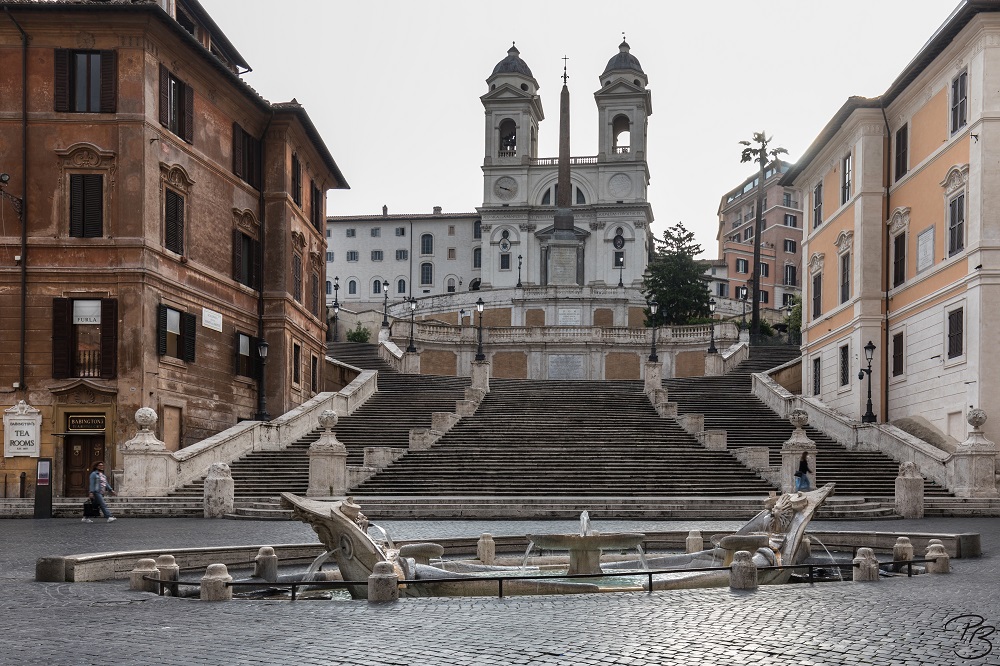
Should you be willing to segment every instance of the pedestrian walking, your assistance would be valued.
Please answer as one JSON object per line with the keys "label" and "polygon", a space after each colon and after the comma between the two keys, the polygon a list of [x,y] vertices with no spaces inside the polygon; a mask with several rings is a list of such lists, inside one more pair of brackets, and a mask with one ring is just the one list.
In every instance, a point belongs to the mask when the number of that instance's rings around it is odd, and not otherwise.
{"label": "pedestrian walking", "polygon": [[[107,478],[104,473],[104,462],[97,462],[94,466],[89,478],[89,497],[107,519],[109,523],[116,520],[108,508],[104,498],[105,493],[117,494],[108,482]],[[89,523],[94,522],[89,518],[84,515],[82,522]]]}
{"label": "pedestrian walking", "polygon": [[798,468],[794,475],[795,477],[795,488],[796,492],[803,491],[809,491],[811,486],[809,476],[812,471],[809,469],[808,462],[807,453],[803,452],[801,456]]}

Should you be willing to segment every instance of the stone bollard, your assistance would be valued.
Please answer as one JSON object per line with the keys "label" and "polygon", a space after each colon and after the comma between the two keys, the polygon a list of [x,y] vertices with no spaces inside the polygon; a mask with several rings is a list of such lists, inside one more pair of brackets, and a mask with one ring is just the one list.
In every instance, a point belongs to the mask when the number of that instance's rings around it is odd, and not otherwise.
{"label": "stone bollard", "polygon": [[278,560],[273,547],[264,546],[260,548],[256,557],[253,576],[269,582],[277,582],[278,578]]}
{"label": "stone bollard", "polygon": [[66,562],[64,557],[58,556],[49,556],[47,557],[39,557],[36,561],[35,582],[66,582]]}
{"label": "stone bollard", "polygon": [[392,564],[384,561],[375,564],[373,572],[368,579],[368,603],[391,603],[399,600],[398,577]]}
{"label": "stone bollard", "polygon": [[225,463],[217,462],[211,464],[204,482],[203,496],[204,518],[222,518],[234,512],[234,483],[229,465]]}
{"label": "stone bollard", "polygon": [[853,578],[854,582],[875,582],[879,580],[879,565],[878,561],[875,557],[873,549],[869,548],[859,548],[857,555],[853,560],[854,569]]}
{"label": "stone bollard", "polygon": [[[914,550],[913,545],[908,537],[899,536],[893,548],[893,560],[897,562],[907,562],[913,560]],[[896,571],[901,571],[907,566],[904,564],[895,564]]]}
{"label": "stone bollard", "polygon": [[142,558],[137,561],[134,569],[129,572],[129,589],[133,591],[153,592],[154,593],[158,592],[158,584],[153,580],[143,580],[144,575],[156,579],[159,575],[155,560],[152,558]]}
{"label": "stone bollard", "polygon": [[915,463],[907,461],[900,464],[898,475],[895,480],[895,512],[905,519],[924,518],[924,482]]}
{"label": "stone bollard", "polygon": [[[156,557],[155,564],[161,581],[175,581],[179,580],[179,567],[176,563],[174,556],[167,554]],[[164,585],[162,589],[165,596],[178,596],[178,587],[175,583],[174,585]]]}
{"label": "stone bollard", "polygon": [[700,530],[690,530],[685,542],[686,553],[690,554],[704,550],[704,542]]}
{"label": "stone bollard", "polygon": [[205,575],[201,578],[200,597],[201,601],[232,601],[233,589],[225,584],[233,581],[232,576],[228,574],[227,568],[225,564],[218,563],[207,566]]}
{"label": "stone bollard", "polygon": [[495,564],[496,554],[496,546],[491,533],[483,533],[477,543],[477,557],[483,564],[490,565]]}
{"label": "stone bollard", "polygon": [[926,563],[926,572],[934,574],[950,573],[950,557],[942,544],[930,544],[925,555],[926,559],[936,559],[936,561]]}
{"label": "stone bollard", "polygon": [[730,589],[735,590],[754,590],[758,588],[757,573],[757,566],[753,561],[751,553],[744,550],[735,552],[732,564],[730,568]]}

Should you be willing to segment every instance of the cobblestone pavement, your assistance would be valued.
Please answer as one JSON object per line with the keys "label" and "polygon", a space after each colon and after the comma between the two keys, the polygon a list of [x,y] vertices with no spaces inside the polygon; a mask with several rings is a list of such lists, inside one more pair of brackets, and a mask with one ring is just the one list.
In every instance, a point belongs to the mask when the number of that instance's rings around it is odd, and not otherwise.
{"label": "cobblestone pavement", "polygon": [[[1000,518],[867,522],[813,522],[817,529],[916,532],[981,532],[985,557],[952,561],[952,574],[884,579],[876,583],[768,586],[745,594],[722,589],[545,597],[438,599],[405,599],[391,606],[370,606],[366,602],[248,601],[215,604],[129,592],[125,581],[66,584],[32,582],[37,556],[145,548],[315,542],[311,529],[302,523],[180,519],[124,519],[117,522],[86,524],[64,519],[0,521],[0,664],[196,664],[354,664],[358,665],[599,664],[949,665],[1000,664],[1000,633],[991,633],[1000,620]],[[388,521],[381,524],[396,538],[523,534],[544,531],[576,531],[575,521]],[[599,531],[694,529],[717,531],[738,527],[736,522],[593,521]]]}

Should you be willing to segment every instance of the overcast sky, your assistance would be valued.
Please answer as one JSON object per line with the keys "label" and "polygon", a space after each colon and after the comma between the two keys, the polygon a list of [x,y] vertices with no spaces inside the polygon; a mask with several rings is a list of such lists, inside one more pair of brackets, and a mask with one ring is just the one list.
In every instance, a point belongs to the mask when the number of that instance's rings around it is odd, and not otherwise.
{"label": "overcast sky", "polygon": [[618,52],[623,33],[649,79],[653,110],[649,123],[648,158],[655,235],[679,221],[695,232],[706,257],[716,257],[717,210],[721,196],[756,170],[740,162],[740,141],[763,129],[796,161],[849,95],[877,96],[884,91],[956,6],[955,0],[717,0],[713,2],[542,0],[490,3],[467,0],[414,2],[401,0],[200,0],[254,70],[243,78],[272,103],[297,99],[307,109],[352,189],[328,194],[329,215],[376,214],[387,204],[391,213],[472,211],[483,201],[484,110],[479,99],[487,90],[486,79],[514,41],[538,82],[546,119],[541,123],[539,156],[557,156],[559,95],[564,54],[569,57],[573,156],[597,154],[597,114],[593,96],[607,61]]}

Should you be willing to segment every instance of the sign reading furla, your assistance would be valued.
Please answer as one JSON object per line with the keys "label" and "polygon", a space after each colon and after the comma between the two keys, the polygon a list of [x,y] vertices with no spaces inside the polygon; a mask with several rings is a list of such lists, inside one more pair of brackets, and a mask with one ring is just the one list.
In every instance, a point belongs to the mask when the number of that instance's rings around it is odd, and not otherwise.
{"label": "sign reading furla", "polygon": [[38,410],[28,405],[22,400],[12,407],[4,411],[4,457],[25,456],[40,457],[40,444],[41,414]]}

